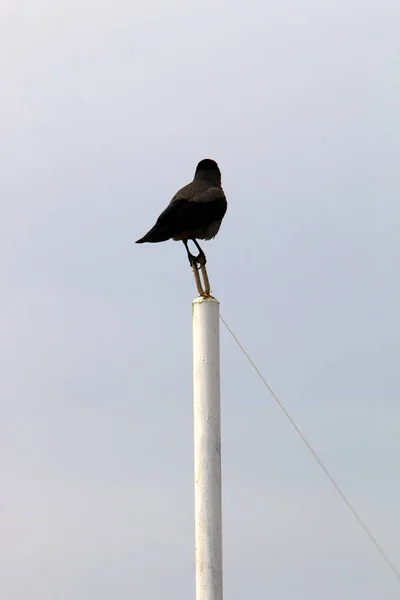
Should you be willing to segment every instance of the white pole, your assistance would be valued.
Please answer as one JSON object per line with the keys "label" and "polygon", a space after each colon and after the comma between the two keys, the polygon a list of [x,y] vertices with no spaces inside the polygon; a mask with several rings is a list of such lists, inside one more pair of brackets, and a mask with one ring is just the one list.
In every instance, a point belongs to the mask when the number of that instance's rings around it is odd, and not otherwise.
{"label": "white pole", "polygon": [[220,379],[219,334],[219,303],[216,299],[199,297],[193,301],[193,357],[194,379],[194,445],[195,479],[195,532],[196,554],[196,600],[223,600],[222,567],[222,522],[221,499],[221,444],[220,421]]}

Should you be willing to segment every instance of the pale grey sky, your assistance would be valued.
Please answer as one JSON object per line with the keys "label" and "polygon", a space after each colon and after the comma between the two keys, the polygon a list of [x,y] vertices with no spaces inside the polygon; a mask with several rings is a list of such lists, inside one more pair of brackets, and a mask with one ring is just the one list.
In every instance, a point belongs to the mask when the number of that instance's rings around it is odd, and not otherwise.
{"label": "pale grey sky", "polygon": [[[400,564],[400,456],[399,285],[400,225],[398,157],[400,148],[399,2],[342,0],[268,2],[98,1],[3,0],[0,10],[1,114],[0,326],[1,404],[0,595],[3,600],[186,599],[194,596],[191,335],[191,303],[196,291],[182,243],[135,246],[179,187],[191,180],[197,161],[208,156],[219,162],[230,207],[217,240],[205,245],[211,282],[222,312],[398,568]],[[226,333],[222,330],[222,364],[225,598],[232,600],[272,597],[281,600],[398,599],[400,586]]]}

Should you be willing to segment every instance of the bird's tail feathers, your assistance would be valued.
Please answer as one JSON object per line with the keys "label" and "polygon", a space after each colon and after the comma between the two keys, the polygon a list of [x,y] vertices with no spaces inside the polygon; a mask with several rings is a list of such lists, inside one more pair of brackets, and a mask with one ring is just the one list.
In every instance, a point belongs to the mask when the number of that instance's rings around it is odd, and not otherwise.
{"label": "bird's tail feathers", "polygon": [[171,233],[164,228],[157,225],[155,225],[147,234],[140,239],[135,242],[138,243],[154,243],[166,241],[171,238]]}

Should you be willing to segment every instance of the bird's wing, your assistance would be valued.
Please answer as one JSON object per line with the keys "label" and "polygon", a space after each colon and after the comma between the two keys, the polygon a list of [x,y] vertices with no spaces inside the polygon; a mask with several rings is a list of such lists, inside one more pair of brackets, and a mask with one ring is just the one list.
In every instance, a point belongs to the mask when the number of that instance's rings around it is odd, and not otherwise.
{"label": "bird's wing", "polygon": [[215,221],[222,219],[226,211],[227,204],[223,190],[219,187],[210,187],[203,189],[194,190],[190,183],[175,195],[166,209],[162,212],[157,221],[158,225],[170,229],[172,235],[177,235],[186,231],[207,225]]}
{"label": "bird's wing", "polygon": [[221,220],[225,214],[227,206],[226,198],[221,187],[214,187],[207,182],[195,180],[177,192],[165,210],[161,213],[152,229],[142,238],[137,243],[166,241],[172,237],[188,233],[194,230],[211,224],[215,221]]}

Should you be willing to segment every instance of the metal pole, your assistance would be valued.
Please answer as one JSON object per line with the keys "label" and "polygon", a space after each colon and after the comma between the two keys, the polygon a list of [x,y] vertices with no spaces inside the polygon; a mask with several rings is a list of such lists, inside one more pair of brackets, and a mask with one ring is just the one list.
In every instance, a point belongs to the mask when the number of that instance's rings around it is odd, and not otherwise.
{"label": "metal pole", "polygon": [[222,522],[221,499],[221,444],[220,421],[220,374],[219,329],[219,303],[216,299],[199,297],[193,301],[193,352],[194,386],[194,446],[195,480],[195,532],[196,554],[196,600],[223,600],[222,565]]}

